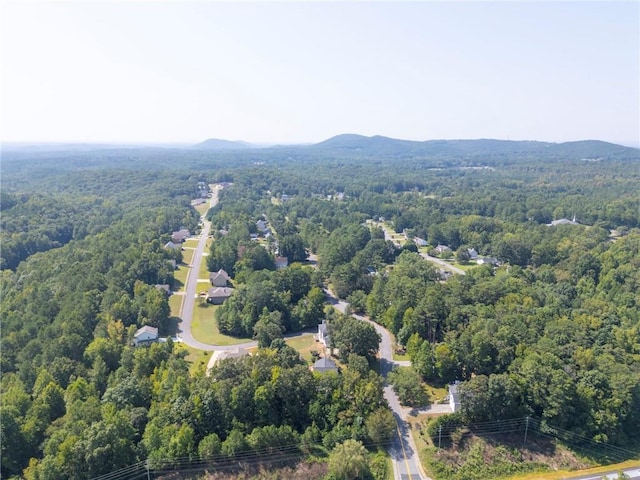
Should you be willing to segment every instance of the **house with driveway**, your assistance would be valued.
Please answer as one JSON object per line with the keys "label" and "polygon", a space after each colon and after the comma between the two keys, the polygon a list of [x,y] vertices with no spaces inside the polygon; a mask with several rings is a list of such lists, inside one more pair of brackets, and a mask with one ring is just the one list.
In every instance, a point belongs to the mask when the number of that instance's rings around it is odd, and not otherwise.
{"label": "house with driveway", "polygon": [[221,269],[216,272],[210,273],[209,278],[212,286],[217,287],[226,287],[231,279],[225,270]]}
{"label": "house with driveway", "polygon": [[133,342],[135,346],[147,346],[151,344],[158,341],[158,329],[151,326],[145,325],[137,330],[134,335]]}
{"label": "house with driveway", "polygon": [[208,290],[206,300],[209,303],[216,305],[220,305],[224,303],[233,293],[234,289],[229,287],[213,287]]}

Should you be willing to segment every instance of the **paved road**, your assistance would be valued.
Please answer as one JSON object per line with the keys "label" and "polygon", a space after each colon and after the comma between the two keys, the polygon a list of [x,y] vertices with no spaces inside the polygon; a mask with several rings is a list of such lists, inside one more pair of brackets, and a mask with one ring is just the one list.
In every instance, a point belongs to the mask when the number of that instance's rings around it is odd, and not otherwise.
{"label": "paved road", "polygon": [[[406,418],[406,409],[402,408],[396,395],[391,386],[387,384],[384,388],[384,396],[393,412],[397,423],[397,433],[388,451],[393,462],[394,476],[395,480],[430,480],[422,472],[418,455]],[[368,322],[372,324],[381,337],[380,348],[380,366],[381,376],[386,377],[395,364],[401,363],[393,361],[393,344],[390,333],[380,325],[360,315],[352,314],[354,318]],[[325,293],[329,302],[340,312],[344,313],[348,303],[339,299],[329,290],[325,288]]]}
{"label": "paved road", "polygon": [[[588,475],[572,477],[565,477],[569,480],[600,480],[604,479],[611,480],[617,480],[620,478],[617,471],[612,471],[610,472],[602,473],[595,475]],[[628,480],[640,480],[640,467],[630,468],[622,470],[627,476]]]}
{"label": "paved road", "polygon": [[435,257],[433,257],[425,253],[420,253],[420,257],[421,256],[427,260],[437,264],[446,268],[452,271],[461,275],[465,275],[465,271],[446,262],[442,260]]}
{"label": "paved road", "polygon": [[[427,260],[437,264],[456,273],[461,275],[465,275],[465,271],[452,265],[447,262],[442,260],[435,257],[430,256],[425,253],[420,253],[420,255]],[[388,229],[385,225],[380,223],[378,226],[383,229],[385,240],[389,240],[393,242],[396,246],[401,247],[400,242],[394,241]]]}
{"label": "paved road", "polygon": [[[218,351],[236,348],[246,348],[255,346],[258,342],[249,342],[237,345],[223,346],[218,346],[206,344],[198,341],[192,336],[191,327],[194,309],[197,298],[198,280],[200,265],[203,258],[203,254],[212,224],[204,219],[203,227],[198,240],[198,244],[194,251],[190,268],[186,280],[185,291],[180,314],[181,321],[179,325],[179,329],[178,336],[182,342],[191,347],[206,351]],[[218,203],[218,193],[221,188],[219,185],[211,185],[212,195],[210,206],[213,207]]]}

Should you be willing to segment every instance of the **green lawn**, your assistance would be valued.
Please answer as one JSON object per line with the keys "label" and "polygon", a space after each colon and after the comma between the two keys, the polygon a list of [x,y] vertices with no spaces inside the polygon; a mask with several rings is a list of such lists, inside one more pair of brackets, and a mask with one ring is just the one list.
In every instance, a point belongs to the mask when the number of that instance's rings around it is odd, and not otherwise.
{"label": "green lawn", "polygon": [[183,295],[173,295],[169,297],[168,301],[170,309],[170,315],[174,317],[179,317],[180,312],[183,299]]}
{"label": "green lawn", "polygon": [[194,249],[186,249],[182,251],[183,263],[186,265],[190,264],[192,261],[194,253]]}
{"label": "green lawn", "polygon": [[174,277],[175,281],[174,288],[175,291],[179,291],[183,290],[184,285],[185,285],[189,269],[186,265],[180,264],[178,269],[174,271]]}
{"label": "green lawn", "polygon": [[200,279],[204,279],[209,280],[209,271],[207,267],[206,257],[203,257],[199,267],[199,271],[198,278]]}
{"label": "green lawn", "polygon": [[476,267],[478,265],[475,263],[461,264],[457,262],[451,261],[453,262],[450,262],[452,265],[464,271],[467,271]]}
{"label": "green lawn", "polygon": [[205,303],[204,299],[198,299],[195,304],[194,313],[192,321],[192,334],[195,339],[201,342],[212,345],[233,345],[247,342],[253,340],[250,338],[237,338],[225,335],[220,333],[214,316],[215,310],[220,307]]}
{"label": "green lawn", "polygon": [[182,246],[186,248],[196,248],[198,244],[198,240],[196,239],[190,239],[183,242]]}
{"label": "green lawn", "polygon": [[197,212],[202,216],[206,214],[209,209],[209,205],[210,205],[209,199],[207,199],[207,201],[194,207]]}
{"label": "green lawn", "polygon": [[176,349],[181,349],[186,350],[188,354],[185,359],[192,364],[191,371],[192,373],[196,371],[201,368],[205,370],[212,353],[190,347],[182,343],[176,343]]}
{"label": "green lawn", "polygon": [[429,396],[431,404],[437,401],[442,400],[448,395],[448,391],[447,387],[443,387],[426,383],[424,383],[425,389]]}
{"label": "green lawn", "polygon": [[305,361],[310,362],[312,357],[311,351],[316,351],[320,352],[322,349],[322,345],[318,342],[315,341],[313,334],[306,334],[299,337],[290,338],[286,340],[286,343],[293,348],[297,350]]}

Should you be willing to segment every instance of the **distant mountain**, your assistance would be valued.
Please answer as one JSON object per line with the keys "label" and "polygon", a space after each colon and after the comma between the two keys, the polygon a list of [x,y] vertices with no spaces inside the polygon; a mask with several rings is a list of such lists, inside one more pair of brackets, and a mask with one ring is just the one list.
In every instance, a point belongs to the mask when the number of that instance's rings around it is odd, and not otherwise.
{"label": "distant mountain", "polygon": [[532,141],[515,141],[488,139],[466,140],[439,140],[417,141],[403,140],[380,136],[369,137],[355,134],[341,134],[310,146],[309,148],[340,154],[348,153],[360,156],[372,156],[379,155],[403,157],[428,156],[450,156],[473,157],[483,156],[554,157],[566,157],[589,160],[595,160],[599,158],[619,157],[640,158],[640,150],[597,140],[590,140],[560,143]]}
{"label": "distant mountain", "polygon": [[241,150],[248,149],[261,148],[261,147],[246,142],[238,141],[230,141],[228,140],[211,138],[197,144],[192,147],[193,148],[201,150]]}

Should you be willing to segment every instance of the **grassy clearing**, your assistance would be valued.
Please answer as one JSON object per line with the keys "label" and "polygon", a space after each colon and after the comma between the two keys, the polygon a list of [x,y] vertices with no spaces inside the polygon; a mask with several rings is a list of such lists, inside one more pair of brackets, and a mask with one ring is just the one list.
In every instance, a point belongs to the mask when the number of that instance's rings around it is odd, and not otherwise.
{"label": "grassy clearing", "polygon": [[207,263],[205,259],[203,258],[200,264],[199,269],[198,278],[200,279],[204,279],[209,280],[209,271],[207,267]]}
{"label": "grassy clearing", "polygon": [[251,341],[251,338],[237,338],[228,336],[220,333],[215,318],[215,311],[219,306],[209,304],[200,299],[196,301],[192,323],[192,334],[195,339],[203,343],[214,345],[234,345]]}
{"label": "grassy clearing", "polygon": [[188,265],[192,262],[194,254],[194,249],[187,248],[182,251],[183,263],[183,264]]}
{"label": "grassy clearing", "polygon": [[182,291],[184,288],[188,274],[189,268],[188,266],[181,264],[178,269],[174,271],[174,291]]}
{"label": "grassy clearing", "polygon": [[196,239],[190,239],[183,242],[182,247],[187,248],[196,248],[198,244],[198,240]]}
{"label": "grassy clearing", "polygon": [[170,309],[170,316],[175,317],[179,317],[181,309],[183,299],[184,295],[173,295],[169,297],[168,301]]}
{"label": "grassy clearing", "polygon": [[310,363],[312,356],[312,351],[316,351],[318,352],[322,351],[322,345],[318,342],[315,341],[313,334],[307,334],[297,337],[286,339],[286,343],[290,346],[298,351],[301,355],[304,360]]}
{"label": "grassy clearing", "polygon": [[202,203],[194,207],[197,212],[202,216],[204,216],[207,212],[209,209],[209,199],[206,199],[208,200],[204,203]]}
{"label": "grassy clearing", "polygon": [[476,267],[477,267],[477,264],[473,263],[463,264],[453,261],[454,262],[450,262],[453,266],[462,270],[466,272],[467,271]]}
{"label": "grassy clearing", "polygon": [[447,397],[448,393],[448,388],[444,387],[437,386],[425,383],[425,388],[429,396],[431,403],[435,403],[437,401],[442,401]]}
{"label": "grassy clearing", "polygon": [[476,435],[463,428],[444,441],[440,450],[435,446],[429,446],[430,441],[423,424],[415,427],[420,429],[418,436],[423,441],[424,449],[420,448],[421,458],[430,476],[436,480],[477,479],[510,479],[514,478],[532,480],[536,479],[567,478],[567,472],[588,468],[592,463],[581,458],[568,448],[548,437],[535,435],[530,435],[524,448],[522,432],[493,435]]}
{"label": "grassy clearing", "polygon": [[208,352],[190,347],[182,343],[176,343],[176,348],[179,349],[186,350],[188,353],[185,359],[192,364],[191,371],[193,374],[200,369],[205,369],[212,354],[212,352]]}

